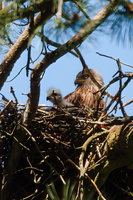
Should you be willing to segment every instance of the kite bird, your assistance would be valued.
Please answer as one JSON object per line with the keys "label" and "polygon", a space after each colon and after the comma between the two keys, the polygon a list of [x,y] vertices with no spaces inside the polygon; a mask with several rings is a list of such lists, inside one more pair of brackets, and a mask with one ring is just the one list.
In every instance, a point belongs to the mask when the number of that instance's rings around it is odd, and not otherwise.
{"label": "kite bird", "polygon": [[48,90],[47,94],[47,98],[46,99],[50,101],[55,105],[59,107],[71,107],[74,105],[72,103],[66,102],[63,98],[61,92],[57,89],[53,88],[49,90]]}
{"label": "kite bird", "polygon": [[[92,69],[89,70],[93,76],[96,81],[96,82],[91,79],[88,72],[88,68],[86,68],[82,70],[82,71],[78,73],[74,82],[75,85],[77,85],[77,88],[71,93],[64,97],[64,100],[67,102],[74,104],[75,106],[79,106],[86,105],[90,107],[91,108],[95,108],[99,107],[100,108],[104,108],[105,106],[105,102],[101,97],[101,92],[99,92],[99,90],[103,85],[103,79],[102,77],[96,70]],[[95,83],[97,82],[98,84]]]}

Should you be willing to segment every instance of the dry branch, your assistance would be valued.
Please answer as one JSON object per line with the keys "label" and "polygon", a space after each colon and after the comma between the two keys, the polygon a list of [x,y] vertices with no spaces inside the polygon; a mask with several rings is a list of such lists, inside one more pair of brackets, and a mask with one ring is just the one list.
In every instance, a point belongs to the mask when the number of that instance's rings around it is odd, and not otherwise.
{"label": "dry branch", "polygon": [[[117,59],[112,57],[113,56],[107,56],[109,55],[102,54],[98,52],[96,52],[98,55],[103,56],[116,61],[117,63],[118,57]],[[133,68],[133,66],[130,65],[122,62],[120,60],[120,63],[126,66],[128,66],[132,68]]]}

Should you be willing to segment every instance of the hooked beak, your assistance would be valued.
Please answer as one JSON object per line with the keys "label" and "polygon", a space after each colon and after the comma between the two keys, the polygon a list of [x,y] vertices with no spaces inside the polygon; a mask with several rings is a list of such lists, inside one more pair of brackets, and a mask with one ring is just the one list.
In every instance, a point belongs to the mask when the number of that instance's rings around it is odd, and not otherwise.
{"label": "hooked beak", "polygon": [[75,79],[74,83],[75,87],[78,83],[77,84],[77,79]]}
{"label": "hooked beak", "polygon": [[50,100],[50,99],[47,95],[46,100]]}
{"label": "hooked beak", "polygon": [[75,86],[78,85],[79,85],[83,84],[85,80],[84,79],[76,78],[74,82]]}

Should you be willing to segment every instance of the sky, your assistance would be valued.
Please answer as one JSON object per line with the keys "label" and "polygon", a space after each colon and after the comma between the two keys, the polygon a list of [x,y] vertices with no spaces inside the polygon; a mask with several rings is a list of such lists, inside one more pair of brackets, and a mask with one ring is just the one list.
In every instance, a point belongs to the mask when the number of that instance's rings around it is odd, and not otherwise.
{"label": "sky", "polygon": [[[121,62],[123,62],[133,66],[133,53],[131,48],[124,48],[121,46],[116,45],[116,41],[112,42],[107,36],[104,36],[99,39],[97,44],[93,46],[92,44],[85,42],[80,50],[89,68],[95,69],[99,71],[103,78],[105,86],[111,80],[113,75],[117,72],[118,68],[116,63],[117,62],[113,60],[99,55],[95,53],[98,52],[110,56],[114,58],[119,58]],[[78,72],[82,70],[82,66],[79,59],[68,53],[57,61],[48,67],[41,82],[41,92],[39,104],[51,105],[50,101],[46,101],[47,91],[51,88],[56,88],[60,90],[64,96],[71,92],[75,90],[74,80]],[[10,91],[10,86],[12,86],[18,99],[19,103],[26,103],[27,96],[22,94],[23,93],[27,94],[29,91],[29,83],[30,85],[29,77],[25,77],[25,70],[23,70],[20,75],[10,82],[6,82],[1,92],[6,98],[10,99],[14,99]],[[8,76],[8,81],[12,79],[26,63],[27,53],[28,52],[24,52],[19,61],[15,65],[14,69],[11,73],[9,78]],[[133,99],[133,82],[131,82],[127,89],[123,91],[122,97],[124,95],[123,101],[124,103],[132,99]],[[118,84],[114,84],[106,90],[111,94],[115,95],[119,88]],[[133,116],[133,106],[132,104],[126,107],[127,114]],[[122,65],[123,72],[133,71],[133,69],[126,66]],[[38,52],[40,47],[36,47],[33,52],[36,56]],[[121,111],[120,113],[119,109],[116,115],[121,115]]]}
{"label": "sky", "polygon": [[[116,63],[117,62],[113,60],[99,55],[95,53],[98,52],[114,58],[119,58],[121,62],[123,62],[133,66],[133,49],[127,45],[124,49],[122,45],[118,45],[115,41],[110,40],[107,35],[97,34],[97,38],[94,43],[90,43],[89,41],[85,41],[80,48],[80,50],[89,68],[95,69],[99,71],[99,73],[103,76],[104,84],[105,86],[111,80],[113,75],[117,72],[118,68]],[[41,82],[41,92],[39,104],[51,105],[50,101],[46,101],[47,91],[52,88],[56,88],[60,90],[64,96],[71,92],[75,90],[74,80],[78,72],[82,70],[82,66],[79,59],[73,56],[72,54],[68,53],[56,61],[56,62],[49,66],[45,73]],[[30,83],[30,77],[26,77],[25,68],[12,82],[7,82],[9,81],[16,76],[16,75],[20,70],[22,68],[26,65],[27,61],[27,50],[21,56],[19,60],[16,62],[14,67],[4,86],[0,92],[8,99],[14,99],[10,91],[10,87],[12,85],[19,103],[26,103],[27,99],[27,95],[23,95],[29,93]],[[125,103],[133,98],[133,82],[131,81],[128,87],[124,90],[122,94],[123,98],[123,103]],[[40,47],[40,41],[36,38],[32,50],[32,56],[34,60],[39,53],[41,48]],[[111,94],[114,95],[119,89],[118,83],[111,86],[106,90]],[[125,108],[128,115],[133,116],[133,103]],[[122,65],[123,72],[132,72],[133,69],[126,66]],[[43,54],[34,64],[29,67],[33,67],[43,58]],[[120,116],[122,114],[118,108],[116,115]],[[2,62],[3,54],[0,54],[0,62]]]}

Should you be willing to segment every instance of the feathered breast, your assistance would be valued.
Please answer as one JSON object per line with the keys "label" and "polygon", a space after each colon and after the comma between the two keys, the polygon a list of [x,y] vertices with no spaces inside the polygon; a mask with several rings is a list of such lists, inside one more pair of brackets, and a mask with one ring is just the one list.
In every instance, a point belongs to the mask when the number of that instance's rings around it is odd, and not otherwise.
{"label": "feathered breast", "polygon": [[90,107],[91,108],[96,108],[98,105],[100,109],[101,108],[105,107],[105,103],[103,99],[100,100],[101,96],[101,93],[100,92],[96,92],[99,90],[97,86],[95,85],[89,85],[91,86],[84,85],[80,85],[82,86],[78,86],[75,91],[69,94],[65,97],[64,96],[65,101],[66,101],[75,105],[75,106],[79,106],[86,105]]}

